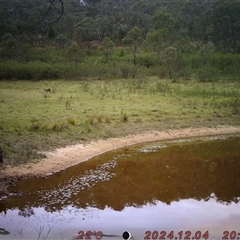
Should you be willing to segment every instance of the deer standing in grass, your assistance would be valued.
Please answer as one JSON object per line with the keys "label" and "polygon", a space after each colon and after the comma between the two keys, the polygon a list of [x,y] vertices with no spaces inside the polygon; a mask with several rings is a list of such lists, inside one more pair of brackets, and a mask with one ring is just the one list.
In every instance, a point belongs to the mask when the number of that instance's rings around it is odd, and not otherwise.
{"label": "deer standing in grass", "polygon": [[51,88],[47,88],[49,89],[45,89],[43,90],[47,93],[52,93],[52,92]]}

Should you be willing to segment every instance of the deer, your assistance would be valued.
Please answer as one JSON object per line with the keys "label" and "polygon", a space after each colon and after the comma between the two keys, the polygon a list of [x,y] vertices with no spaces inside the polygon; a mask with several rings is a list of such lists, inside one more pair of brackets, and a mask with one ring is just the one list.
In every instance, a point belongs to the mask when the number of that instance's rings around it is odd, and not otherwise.
{"label": "deer", "polygon": [[47,93],[52,93],[52,92],[51,88],[47,88],[49,89],[45,89],[43,90]]}

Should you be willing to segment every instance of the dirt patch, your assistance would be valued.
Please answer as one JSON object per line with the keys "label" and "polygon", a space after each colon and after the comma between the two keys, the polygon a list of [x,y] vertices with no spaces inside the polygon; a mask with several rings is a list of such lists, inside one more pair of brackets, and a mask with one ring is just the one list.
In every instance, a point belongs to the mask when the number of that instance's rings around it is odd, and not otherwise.
{"label": "dirt patch", "polygon": [[127,137],[121,138],[110,138],[112,139],[94,141],[87,144],[78,144],[58,149],[53,152],[45,152],[47,158],[43,159],[37,163],[31,163],[22,165],[15,167],[11,166],[7,166],[1,171],[0,184],[0,190],[7,186],[11,185],[14,181],[31,176],[40,176],[42,177],[66,169],[66,168],[77,164],[81,162],[86,161],[95,156],[101,154],[105,152],[126,146],[149,141],[180,138],[211,135],[225,134],[240,133],[240,127],[224,126],[220,126],[215,128],[202,128],[200,129],[192,128],[177,130],[170,130],[163,132],[154,131],[146,133],[136,135],[132,135]]}

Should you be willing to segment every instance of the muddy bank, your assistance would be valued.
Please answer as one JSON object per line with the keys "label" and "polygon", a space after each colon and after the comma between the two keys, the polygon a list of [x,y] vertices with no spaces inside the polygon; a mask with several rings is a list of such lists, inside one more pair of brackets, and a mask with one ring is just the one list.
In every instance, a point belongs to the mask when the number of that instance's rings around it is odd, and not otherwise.
{"label": "muddy bank", "polygon": [[45,178],[48,176],[42,175],[24,174],[26,175],[20,175],[8,176],[0,177],[0,200],[7,198],[9,196],[15,195],[19,195],[20,197],[21,193],[19,192],[10,192],[6,189],[9,188],[7,187],[14,186],[15,182],[26,179],[31,178]]}
{"label": "muddy bank", "polygon": [[17,181],[21,179],[32,177],[45,177],[56,172],[66,169],[67,167],[75,165],[81,162],[86,161],[91,158],[102,153],[130,145],[151,141],[162,140],[200,136],[214,135],[229,134],[240,133],[240,127],[224,126],[220,126],[215,128],[202,128],[200,129],[192,128],[177,130],[170,130],[162,132],[155,131],[121,138],[113,138],[111,139],[94,141],[86,144],[78,144],[59,149],[52,152],[43,152],[47,157],[36,163],[29,163],[15,167],[11,166],[5,166],[4,169],[0,170],[0,199],[9,195],[10,194],[18,194],[16,193],[8,193],[6,189]]}

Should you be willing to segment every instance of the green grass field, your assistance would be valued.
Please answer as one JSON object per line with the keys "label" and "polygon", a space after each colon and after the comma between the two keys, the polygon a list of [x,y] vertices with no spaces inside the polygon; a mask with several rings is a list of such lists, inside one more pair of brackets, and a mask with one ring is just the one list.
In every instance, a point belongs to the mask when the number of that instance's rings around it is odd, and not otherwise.
{"label": "green grass field", "polygon": [[[38,153],[81,141],[86,141],[94,139],[113,137],[144,132],[150,130],[164,130],[191,127],[213,127],[217,125],[238,125],[240,121],[240,82],[202,82],[191,80],[182,81],[175,83],[157,78],[142,77],[135,79],[122,79],[103,81],[72,81],[68,80],[38,81],[0,81],[0,145],[4,151],[7,164],[17,165],[44,156]],[[51,88],[52,93],[45,93],[46,88]]]}

